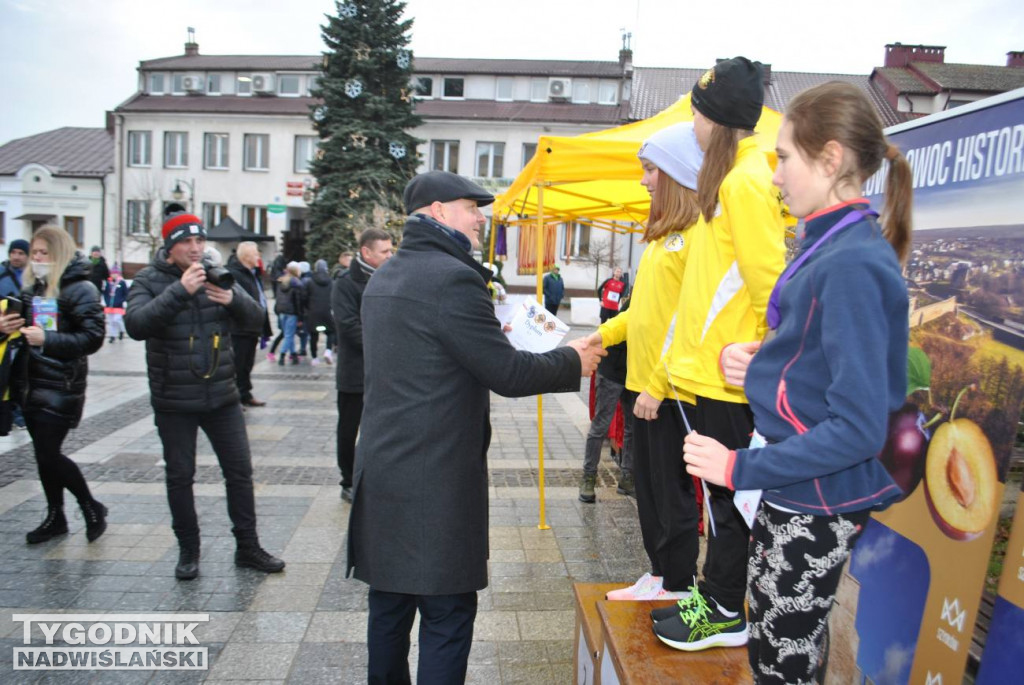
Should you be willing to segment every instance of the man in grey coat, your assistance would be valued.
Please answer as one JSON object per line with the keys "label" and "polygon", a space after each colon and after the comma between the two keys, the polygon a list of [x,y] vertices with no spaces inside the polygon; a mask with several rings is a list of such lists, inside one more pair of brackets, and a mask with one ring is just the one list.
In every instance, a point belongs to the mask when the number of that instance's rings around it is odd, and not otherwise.
{"label": "man in grey coat", "polygon": [[404,190],[404,204],[409,215],[397,255],[380,267],[368,283],[362,301],[365,377],[361,438],[356,450],[355,479],[348,539],[348,570],[370,585],[368,631],[369,683],[411,683],[408,663],[409,635],[417,610],[420,616],[418,683],[462,683],[465,679],[477,604],[476,592],[487,586],[489,392],[511,397],[578,390],[581,376],[588,376],[605,353],[580,339],[543,355],[515,350],[502,333],[486,286],[491,274],[471,257],[485,220],[478,207],[493,202],[492,194],[454,173],[432,171],[415,177]]}

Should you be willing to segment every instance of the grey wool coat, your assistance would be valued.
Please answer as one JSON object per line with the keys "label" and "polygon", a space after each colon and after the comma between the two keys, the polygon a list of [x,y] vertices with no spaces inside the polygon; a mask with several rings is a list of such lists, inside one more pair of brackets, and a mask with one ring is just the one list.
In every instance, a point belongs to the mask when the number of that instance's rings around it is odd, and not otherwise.
{"label": "grey wool coat", "polygon": [[348,571],[378,591],[426,595],[455,594],[480,590],[487,586],[488,530],[488,478],[486,456],[490,438],[489,391],[509,397],[579,390],[581,367],[577,351],[563,347],[541,355],[515,350],[501,331],[485,281],[491,276],[435,221],[416,214],[407,221],[400,250],[374,274],[367,285],[362,304],[365,370],[364,407],[355,464],[354,495],[348,533]]}

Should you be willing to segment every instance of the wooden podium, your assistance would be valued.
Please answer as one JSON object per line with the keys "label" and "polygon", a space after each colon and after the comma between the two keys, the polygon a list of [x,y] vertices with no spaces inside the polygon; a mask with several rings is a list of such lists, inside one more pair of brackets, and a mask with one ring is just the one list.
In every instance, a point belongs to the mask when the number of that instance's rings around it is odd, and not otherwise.
{"label": "wooden podium", "polygon": [[651,609],[670,605],[671,601],[604,601],[607,590],[620,588],[622,584],[578,584],[574,586],[577,615],[575,677],[576,685],[647,685],[653,683],[670,683],[719,684],[748,683],[752,681],[746,648],[717,648],[696,652],[684,652],[673,649],[660,642],[652,631]]}

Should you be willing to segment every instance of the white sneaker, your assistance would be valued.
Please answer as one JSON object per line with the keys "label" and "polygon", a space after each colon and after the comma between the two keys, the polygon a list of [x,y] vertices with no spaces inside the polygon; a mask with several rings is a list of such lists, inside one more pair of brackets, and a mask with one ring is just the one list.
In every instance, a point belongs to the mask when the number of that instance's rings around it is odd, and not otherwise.
{"label": "white sneaker", "polygon": [[634,597],[637,600],[673,600],[677,601],[690,599],[691,593],[687,591],[666,591],[663,587],[659,587],[657,591],[643,596],[638,595]]}
{"label": "white sneaker", "polygon": [[649,573],[645,573],[634,585],[626,588],[611,591],[606,594],[606,600],[635,600],[643,598],[650,598],[646,595],[653,595],[662,590],[662,577],[658,576],[654,576]]}
{"label": "white sneaker", "polygon": [[333,364],[333,351],[329,348],[324,351],[323,356],[324,359],[327,364]]}
{"label": "white sneaker", "polygon": [[312,358],[311,361],[311,365],[314,366],[318,366],[320,363],[319,359],[315,358]]}

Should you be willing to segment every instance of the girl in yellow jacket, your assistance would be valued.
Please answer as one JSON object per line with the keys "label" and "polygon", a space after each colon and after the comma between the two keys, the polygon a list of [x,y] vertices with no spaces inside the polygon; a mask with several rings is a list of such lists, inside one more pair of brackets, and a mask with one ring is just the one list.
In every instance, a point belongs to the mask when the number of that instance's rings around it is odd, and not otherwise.
{"label": "girl in yellow jacket", "polygon": [[[661,400],[693,402],[686,410],[690,428],[733,448],[749,446],[753,428],[752,416],[742,388],[727,384],[719,363],[720,352],[730,343],[761,339],[766,331],[765,313],[771,291],[785,264],[783,208],[778,190],[771,184],[772,171],[751,135],[763,108],[763,76],[761,65],[739,57],[721,62],[699,79],[691,94],[695,132],[705,155],[698,179],[698,193],[704,222],[696,226],[679,298],[675,337],[657,375],[634,404],[637,417],[656,416]],[[733,503],[733,491],[709,483],[712,520],[702,581],[691,589],[692,597],[680,601],[676,611],[655,612],[655,633],[668,645],[690,651],[716,646],[739,646],[747,643],[747,626],[743,615],[749,529]]]}
{"label": "girl in yellow jacket", "polygon": [[[651,209],[643,240],[648,244],[642,255],[629,309],[604,323],[591,339],[607,347],[627,340],[627,420],[633,420],[632,407],[637,395],[650,383],[671,333],[671,327],[692,236],[701,217],[696,194],[697,176],[703,156],[691,122],[685,122],[661,130],[644,143],[638,154],[644,170],[642,181],[651,195]],[[682,417],[676,412],[666,412],[658,419],[636,421],[633,430],[633,466],[634,484],[643,541],[653,569],[630,587],[610,592],[608,599],[681,599],[696,572],[698,553],[697,529],[699,518],[692,478],[686,474],[681,457],[684,433]]]}

